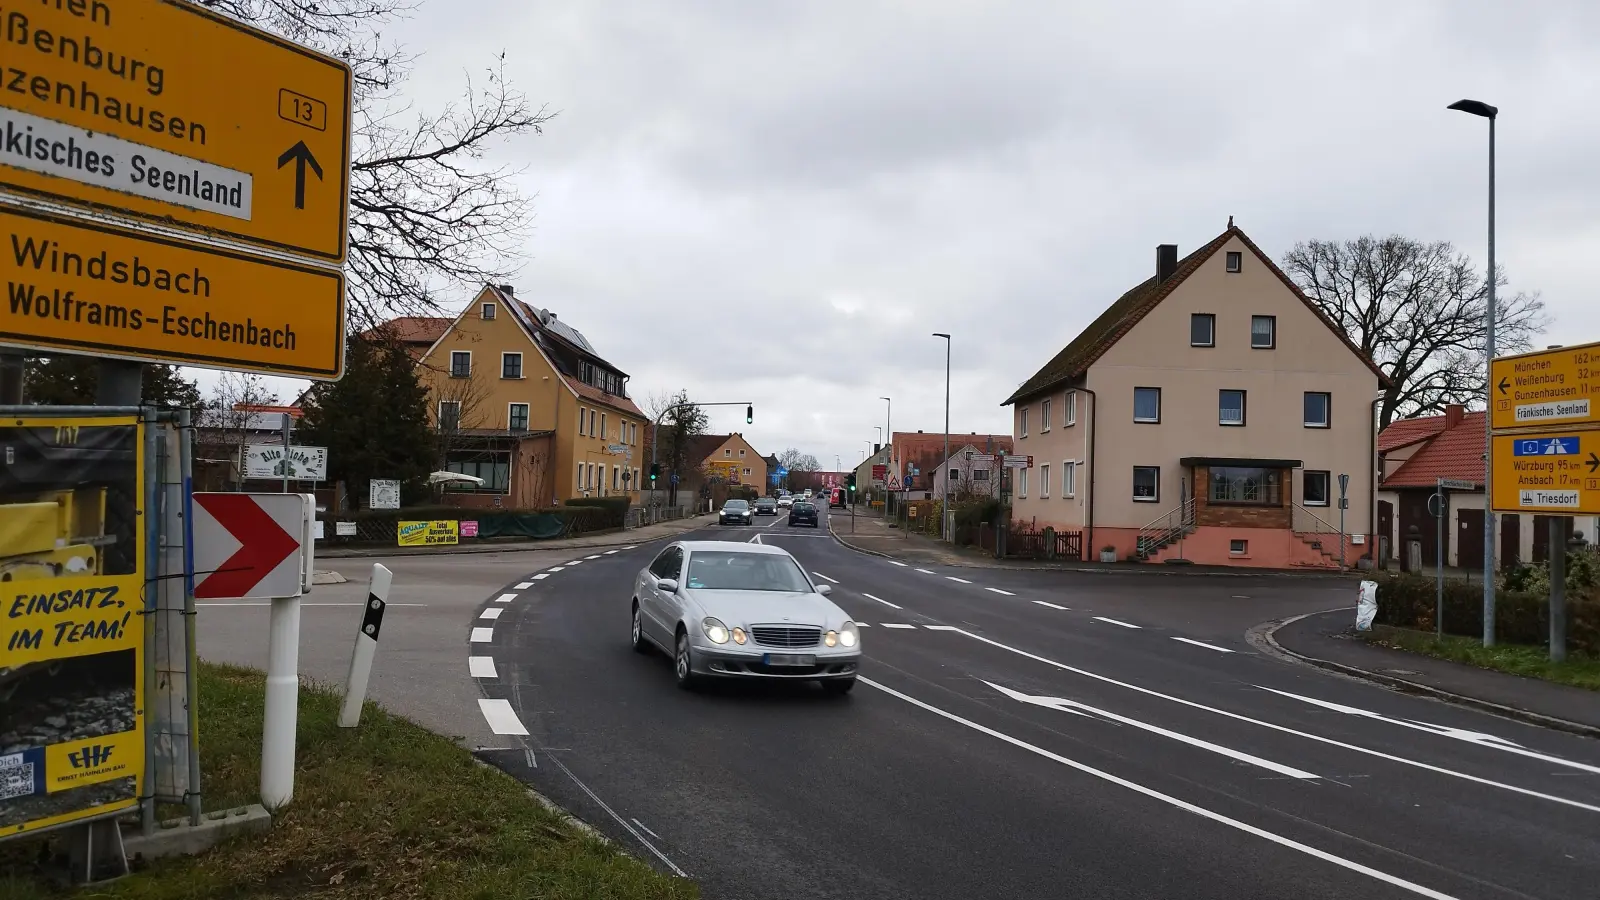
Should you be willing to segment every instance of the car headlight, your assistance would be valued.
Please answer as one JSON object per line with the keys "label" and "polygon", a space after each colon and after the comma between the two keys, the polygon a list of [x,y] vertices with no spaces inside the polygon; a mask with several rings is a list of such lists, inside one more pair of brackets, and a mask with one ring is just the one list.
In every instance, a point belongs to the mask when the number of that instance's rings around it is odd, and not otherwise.
{"label": "car headlight", "polygon": [[745,632],[742,628],[736,627],[732,630],[732,638],[735,643],[742,645],[746,643],[747,637]]}
{"label": "car headlight", "polygon": [[825,633],[823,639],[824,645],[830,648],[836,646],[839,642],[839,634],[831,630]]}
{"label": "car headlight", "polygon": [[707,617],[702,622],[702,627],[705,634],[714,644],[726,644],[730,637],[729,629],[719,620],[713,617]]}
{"label": "car headlight", "polygon": [[849,648],[857,646],[859,642],[859,632],[856,626],[853,622],[846,622],[839,631],[839,642],[841,646]]}

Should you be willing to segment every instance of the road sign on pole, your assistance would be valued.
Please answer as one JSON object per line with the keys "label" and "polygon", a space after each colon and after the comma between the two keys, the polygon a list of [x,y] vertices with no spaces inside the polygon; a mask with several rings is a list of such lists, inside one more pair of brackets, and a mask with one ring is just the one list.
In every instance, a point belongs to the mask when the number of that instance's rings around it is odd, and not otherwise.
{"label": "road sign on pole", "polygon": [[226,599],[298,597],[302,592],[302,546],[306,518],[312,514],[304,494],[193,493],[195,598]]}
{"label": "road sign on pole", "polygon": [[0,306],[0,345],[153,362],[168,362],[223,369],[242,369],[318,379],[338,378],[343,369],[344,321],[344,276],[336,269],[265,258],[18,207],[0,207],[0,239],[14,250],[0,255],[0,277],[8,281],[8,295]]}
{"label": "road sign on pole", "polygon": [[1497,435],[1493,438],[1491,488],[1492,508],[1498,512],[1529,512],[1575,515],[1600,514],[1600,431],[1574,431]]}
{"label": "road sign on pole", "polygon": [[346,255],[352,73],[348,64],[191,3],[168,0],[72,0],[7,8],[6,42],[19,57],[12,58],[13,89],[0,96],[0,184],[43,198],[80,206],[108,207],[163,224],[342,265]]}
{"label": "road sign on pole", "polygon": [[1565,427],[1600,424],[1600,342],[1493,359],[1491,366],[1491,394],[1492,426],[1495,430],[1541,426]]}

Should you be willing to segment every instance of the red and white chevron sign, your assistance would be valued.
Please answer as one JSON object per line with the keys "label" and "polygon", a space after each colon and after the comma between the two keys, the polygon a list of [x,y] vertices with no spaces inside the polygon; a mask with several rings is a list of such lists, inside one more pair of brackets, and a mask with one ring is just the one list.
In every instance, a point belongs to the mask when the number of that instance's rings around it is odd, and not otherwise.
{"label": "red and white chevron sign", "polygon": [[307,532],[305,525],[310,509],[306,496],[298,494],[265,494],[198,492],[193,494],[194,594],[197,599],[285,598],[302,595],[303,541]]}

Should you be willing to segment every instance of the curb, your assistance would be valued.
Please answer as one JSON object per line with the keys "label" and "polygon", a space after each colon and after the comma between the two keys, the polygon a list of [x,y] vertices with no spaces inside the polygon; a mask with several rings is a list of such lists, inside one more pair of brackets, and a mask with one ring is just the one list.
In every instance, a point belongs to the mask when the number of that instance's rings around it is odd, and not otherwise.
{"label": "curb", "polygon": [[1355,608],[1341,607],[1335,609],[1303,614],[1260,624],[1249,629],[1246,634],[1247,642],[1280,659],[1312,666],[1383,686],[1399,692],[1426,696],[1441,701],[1463,706],[1529,724],[1592,738],[1600,738],[1600,727],[1534,712],[1458,693],[1397,677],[1298,653],[1284,647],[1276,641],[1274,634],[1281,628],[1310,616]]}
{"label": "curb", "polygon": [[[698,525],[678,532],[650,537],[628,539],[624,537],[614,542],[595,543],[580,545],[549,545],[545,544],[523,545],[468,545],[449,550],[440,549],[420,552],[412,549],[386,546],[345,550],[336,547],[320,551],[316,555],[318,560],[333,559],[355,559],[377,557],[431,557],[510,552],[554,552],[583,549],[620,547],[670,538],[685,532],[696,530]],[[628,534],[624,530],[619,536]]]}
{"label": "curb", "polygon": [[[1323,579],[1358,578],[1365,574],[1353,570],[1348,573],[1283,571],[1279,570],[1201,571],[1181,566],[1140,565],[1123,567],[1091,566],[1056,567],[1031,565],[999,565],[965,562],[940,562],[934,564],[957,568],[997,571],[1024,571],[1099,574],[1126,574],[1148,576],[1191,577],[1250,578],[1269,577]],[[841,545],[856,552],[888,559],[895,559],[891,555],[851,543],[834,531],[830,524],[830,534]]]}

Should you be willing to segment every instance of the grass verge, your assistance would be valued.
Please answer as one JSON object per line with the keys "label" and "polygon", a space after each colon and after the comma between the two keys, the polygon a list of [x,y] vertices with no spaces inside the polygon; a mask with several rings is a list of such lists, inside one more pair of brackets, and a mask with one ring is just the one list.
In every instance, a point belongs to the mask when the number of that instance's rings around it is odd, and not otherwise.
{"label": "grass verge", "polygon": [[1568,660],[1558,663],[1549,661],[1547,647],[1503,644],[1486,648],[1478,639],[1449,635],[1437,639],[1433,633],[1381,625],[1376,627],[1370,640],[1383,645],[1482,668],[1550,681],[1600,692],[1600,659],[1584,656],[1569,656]]}
{"label": "grass verge", "polygon": [[[128,878],[70,896],[143,900],[267,900],[271,898],[352,898],[483,900],[535,898],[696,898],[699,890],[691,883],[664,875],[575,828],[534,800],[517,780],[481,764],[453,742],[368,703],[358,730],[337,728],[339,697],[326,689],[301,690],[295,799],[267,834],[242,838],[197,857],[160,860]],[[264,686],[261,672],[202,663],[198,676],[206,809],[230,808],[257,800]],[[30,862],[39,854],[42,839],[0,845],[0,900],[18,900],[69,895],[36,879]]]}

